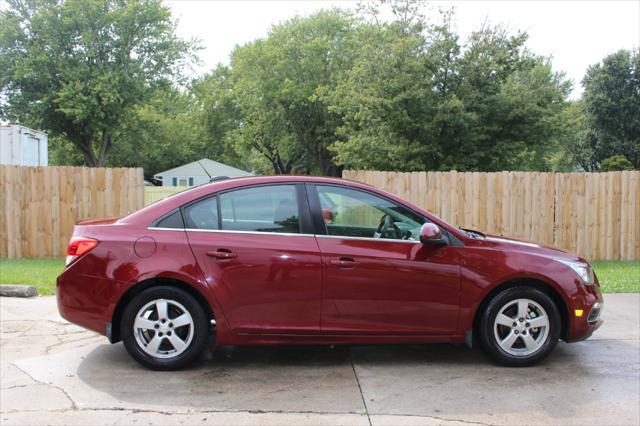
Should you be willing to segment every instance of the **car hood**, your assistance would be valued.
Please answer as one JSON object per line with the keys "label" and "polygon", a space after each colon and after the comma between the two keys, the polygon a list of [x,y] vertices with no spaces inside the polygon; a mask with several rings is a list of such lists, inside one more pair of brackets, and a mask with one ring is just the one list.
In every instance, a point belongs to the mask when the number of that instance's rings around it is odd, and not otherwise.
{"label": "car hood", "polygon": [[525,252],[545,256],[550,258],[559,259],[576,262],[577,261],[586,262],[586,260],[578,256],[555,247],[542,245],[531,241],[505,237],[496,235],[486,234],[483,242],[486,244],[496,248],[511,251]]}

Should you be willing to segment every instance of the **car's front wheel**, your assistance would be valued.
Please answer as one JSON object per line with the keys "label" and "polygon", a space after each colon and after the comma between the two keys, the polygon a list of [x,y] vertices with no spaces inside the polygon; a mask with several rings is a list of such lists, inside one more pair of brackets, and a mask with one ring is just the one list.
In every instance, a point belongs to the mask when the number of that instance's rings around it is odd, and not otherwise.
{"label": "car's front wheel", "polygon": [[561,330],[561,321],[559,312],[554,302],[548,295],[537,289],[525,286],[519,286],[504,290],[495,296],[488,304],[483,314],[481,326],[481,338],[484,348],[494,359],[503,364],[511,366],[526,366],[534,364],[546,358],[556,346]]}
{"label": "car's front wheel", "polygon": [[126,349],[133,358],[147,368],[158,370],[175,370],[185,366],[197,358],[203,350],[207,340],[208,330],[207,317],[203,309],[196,299],[188,293],[178,288],[167,286],[151,287],[137,295],[128,303],[124,311],[121,324],[121,336]]}

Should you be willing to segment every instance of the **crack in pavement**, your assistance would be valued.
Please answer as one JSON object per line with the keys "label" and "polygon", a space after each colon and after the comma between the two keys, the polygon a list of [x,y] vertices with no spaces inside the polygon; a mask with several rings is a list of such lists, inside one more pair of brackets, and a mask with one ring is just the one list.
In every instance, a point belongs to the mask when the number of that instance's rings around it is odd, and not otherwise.
{"label": "crack in pavement", "polygon": [[487,423],[476,421],[466,420],[436,416],[429,415],[413,414],[390,414],[382,413],[380,414],[374,414],[374,416],[404,417],[426,418],[443,421],[452,422],[457,422],[465,424],[479,425],[486,426],[491,426],[495,425],[491,423]]}
{"label": "crack in pavement", "polygon": [[[339,411],[333,412],[297,410],[290,411],[286,410],[193,410],[166,411],[157,409],[130,408],[120,407],[76,407],[72,408],[41,410],[13,410],[2,412],[3,415],[10,414],[31,413],[38,412],[57,413],[103,411],[127,412],[134,414],[142,413],[157,414],[169,416],[190,415],[217,414],[288,414],[293,415],[297,414],[306,415],[347,415],[366,416],[371,425],[370,415],[366,413],[347,411]],[[427,415],[384,413],[378,413],[373,416],[400,417],[411,417],[473,425],[491,426],[493,424],[476,421],[458,419]]]}
{"label": "crack in pavement", "polygon": [[350,361],[351,365],[356,381],[364,407],[367,418],[370,426],[372,425],[371,420],[366,402],[362,389],[354,364],[352,354],[350,354]]}
{"label": "crack in pavement", "polygon": [[0,388],[0,390],[6,391],[7,390],[18,388],[21,388],[34,385],[35,384],[29,384],[27,385],[16,385],[5,388]]}
{"label": "crack in pavement", "polygon": [[32,380],[36,383],[56,389],[63,393],[68,400],[69,400],[71,404],[73,409],[78,409],[77,405],[68,393],[62,387],[55,385],[51,383],[47,383],[39,380],[32,376],[31,374],[14,363],[10,364],[28,376]]}
{"label": "crack in pavement", "polygon": [[54,348],[68,344],[81,343],[77,348],[81,348],[88,345],[93,342],[83,342],[90,339],[95,339],[102,336],[91,335],[77,339],[63,340],[59,340],[59,342],[48,346],[45,349],[46,355],[50,355],[51,352]]}

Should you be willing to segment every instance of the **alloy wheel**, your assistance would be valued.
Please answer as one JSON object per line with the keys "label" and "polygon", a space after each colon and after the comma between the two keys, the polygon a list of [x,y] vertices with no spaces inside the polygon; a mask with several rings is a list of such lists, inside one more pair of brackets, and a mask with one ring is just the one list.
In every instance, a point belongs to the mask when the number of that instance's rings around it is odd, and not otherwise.
{"label": "alloy wheel", "polygon": [[156,299],[144,305],[136,314],[133,326],[133,332],[136,342],[143,351],[156,358],[173,358],[183,353],[189,346],[194,335],[194,320],[189,311],[177,301],[168,299]]}
{"label": "alloy wheel", "polygon": [[544,308],[538,303],[532,300],[522,298],[509,301],[499,311],[494,321],[494,335],[499,347],[505,352],[511,355],[521,357],[528,356],[538,351],[544,344],[549,334],[550,327],[550,323],[548,315]]}

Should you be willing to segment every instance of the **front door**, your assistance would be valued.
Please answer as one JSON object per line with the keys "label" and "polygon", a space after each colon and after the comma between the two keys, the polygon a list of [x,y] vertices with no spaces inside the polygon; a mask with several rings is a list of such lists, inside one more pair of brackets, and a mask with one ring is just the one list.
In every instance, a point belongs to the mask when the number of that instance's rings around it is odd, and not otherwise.
{"label": "front door", "polygon": [[237,333],[313,333],[319,331],[320,322],[321,272],[319,250],[312,232],[302,233],[309,226],[308,211],[303,185],[279,184],[236,189],[200,200],[183,207],[189,242],[198,262],[221,305],[233,331]]}
{"label": "front door", "polygon": [[457,248],[451,245],[437,246],[422,245],[419,241],[419,230],[426,219],[414,212],[392,201],[369,192],[335,185],[315,185],[316,192],[310,189],[310,194],[316,201],[311,204],[321,208],[327,234],[317,236],[322,257],[323,279],[322,333],[404,334],[452,334],[456,331],[459,309],[460,275]]}

